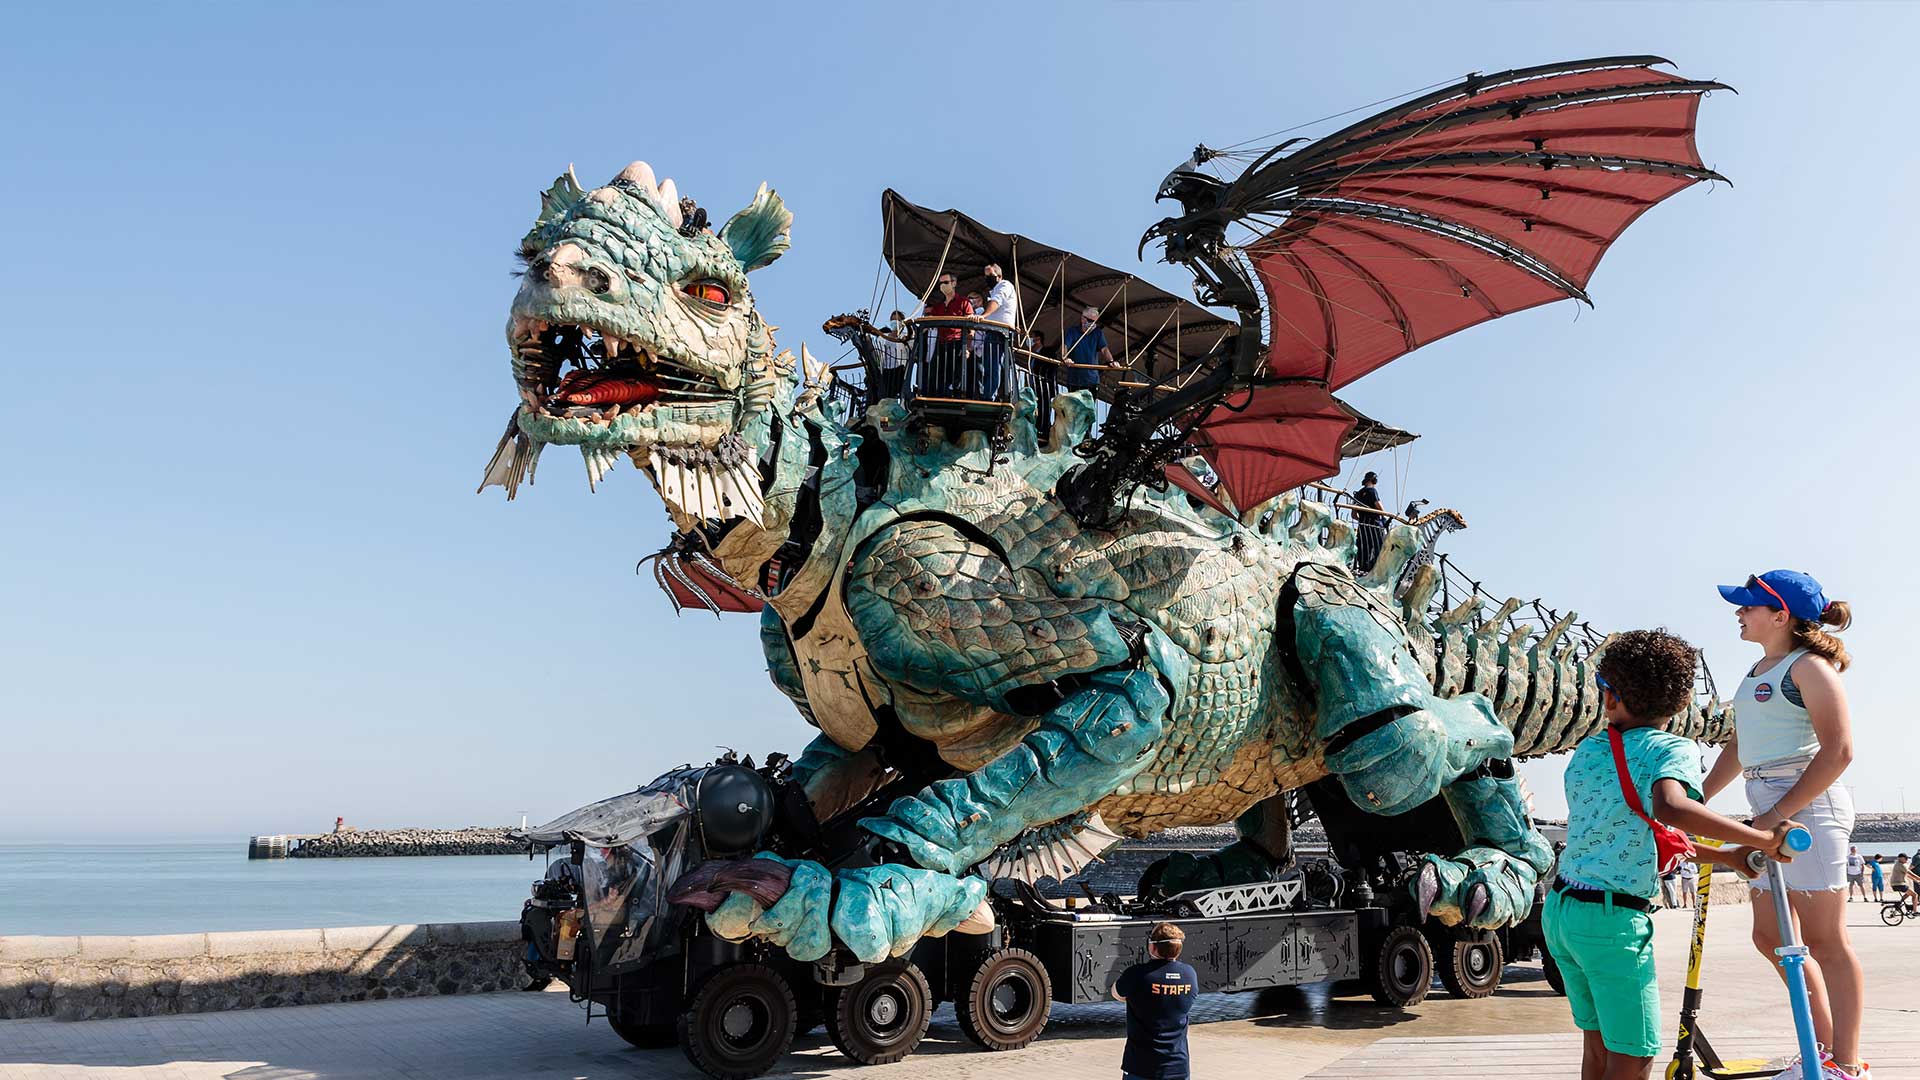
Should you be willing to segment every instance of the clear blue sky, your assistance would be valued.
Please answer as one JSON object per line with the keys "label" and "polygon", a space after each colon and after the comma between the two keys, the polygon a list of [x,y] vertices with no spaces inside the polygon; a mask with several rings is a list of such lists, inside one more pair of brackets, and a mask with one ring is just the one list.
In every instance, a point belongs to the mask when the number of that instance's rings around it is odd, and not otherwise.
{"label": "clear blue sky", "polygon": [[[1918,528],[1909,459],[1917,383],[1909,349],[1917,155],[1907,111],[1919,10],[1899,5],[1055,5],[838,8],[707,5],[38,5],[14,10],[0,54],[1,164],[12,256],[0,262],[5,378],[0,390],[0,836],[237,834],[356,824],[461,824],[553,815],[726,745],[797,750],[809,729],[765,681],[752,618],[674,617],[635,565],[668,531],[657,498],[638,474],[618,474],[594,496],[564,454],[516,504],[472,492],[513,401],[502,337],[514,247],[551,178],[572,162],[590,184],[643,157],[722,219],[769,180],[797,214],[793,252],[755,278],[760,306],[795,347],[827,316],[865,304],[875,275],[883,187],[1124,266],[1156,212],[1151,191],[1197,140],[1227,144],[1461,74],[1591,55],[1651,51],[1740,88],[1704,103],[1700,146],[1737,186],[1690,190],[1640,219],[1594,277],[1595,311],[1558,304],[1460,334],[1366,378],[1348,396],[1368,413],[1423,433],[1385,493],[1459,507],[1472,525],[1448,549],[1491,587],[1577,611],[1607,629],[1666,624],[1705,647],[1725,688],[1749,657],[1712,585],[1782,564],[1810,569],[1859,611],[1850,686],[1861,755],[1849,778],[1865,808],[1920,807],[1904,626],[1920,598],[1903,546]],[[1532,767],[1542,809],[1559,809],[1558,766]]]}

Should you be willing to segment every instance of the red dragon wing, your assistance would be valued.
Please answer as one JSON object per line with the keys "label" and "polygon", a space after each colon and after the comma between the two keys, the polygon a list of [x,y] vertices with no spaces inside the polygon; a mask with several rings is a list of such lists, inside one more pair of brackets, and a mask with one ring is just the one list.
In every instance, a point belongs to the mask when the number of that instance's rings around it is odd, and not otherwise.
{"label": "red dragon wing", "polygon": [[[1205,150],[1169,177],[1161,196],[1181,199],[1189,213],[1163,222],[1147,235],[1167,238],[1169,260],[1206,266],[1201,285],[1265,332],[1264,358],[1248,357],[1212,399],[1185,413],[1186,442],[1208,457],[1236,506],[1250,507],[1287,488],[1333,474],[1346,428],[1332,422],[1325,403],[1302,387],[1333,391],[1431,341],[1490,319],[1560,299],[1587,300],[1586,285],[1609,245],[1644,211],[1697,181],[1724,178],[1703,164],[1694,138],[1699,99],[1724,83],[1692,80],[1654,69],[1660,57],[1625,55],[1475,76],[1378,113],[1308,145],[1264,150],[1231,182],[1204,176],[1197,165],[1215,155]],[[1251,240],[1228,242],[1228,225],[1251,229]]]}

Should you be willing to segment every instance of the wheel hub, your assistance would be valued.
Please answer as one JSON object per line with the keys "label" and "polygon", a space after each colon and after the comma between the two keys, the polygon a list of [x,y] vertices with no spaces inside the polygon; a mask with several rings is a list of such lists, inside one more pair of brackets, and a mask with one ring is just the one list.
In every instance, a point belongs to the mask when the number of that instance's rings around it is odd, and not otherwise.
{"label": "wheel hub", "polygon": [[1469,976],[1476,981],[1484,980],[1488,973],[1491,962],[1490,950],[1481,945],[1475,945],[1467,950],[1464,965]]}
{"label": "wheel hub", "polygon": [[883,991],[875,994],[869,1002],[868,1011],[869,1018],[875,1029],[885,1029],[896,1023],[904,1011],[904,1005],[896,992]]}
{"label": "wheel hub", "polygon": [[991,994],[991,1003],[997,1016],[1003,1019],[1011,1019],[1017,1016],[1021,1010],[1020,995],[1015,987],[1010,983],[1003,983]]}
{"label": "wheel hub", "polygon": [[746,1040],[752,1033],[756,1025],[755,1009],[751,1003],[745,1000],[733,1002],[722,1014],[720,1026],[722,1031],[727,1038],[736,1042]]}

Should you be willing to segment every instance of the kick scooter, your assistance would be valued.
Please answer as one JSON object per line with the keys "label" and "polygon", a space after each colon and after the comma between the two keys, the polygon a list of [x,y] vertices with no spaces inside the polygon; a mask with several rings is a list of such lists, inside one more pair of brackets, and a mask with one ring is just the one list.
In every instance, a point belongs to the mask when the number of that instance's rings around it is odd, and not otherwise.
{"label": "kick scooter", "polygon": [[[1705,933],[1714,864],[1702,860],[1699,864],[1695,912],[1686,984],[1683,994],[1675,1054],[1666,1071],[1667,1080],[1697,1080],[1700,1076],[1716,1080],[1756,1080],[1777,1075],[1779,1070],[1762,1059],[1724,1060],[1716,1053],[1697,1020],[1702,996],[1701,978]],[[1804,1073],[1807,1080],[1819,1080],[1819,1056],[1813,1040],[1810,1008],[1801,969],[1806,953],[1804,946],[1795,945],[1790,967],[1786,945],[1795,941],[1783,890],[1775,888],[1776,914],[1781,926],[1781,965],[1786,969],[1804,1063],[1813,1062],[1812,1068]],[[1804,830],[1791,830],[1785,843],[1789,850],[1797,852],[1811,848],[1811,835]],[[1749,866],[1757,874],[1768,871],[1764,854],[1752,851]],[[1695,837],[1696,845],[1720,846],[1714,841]]]}

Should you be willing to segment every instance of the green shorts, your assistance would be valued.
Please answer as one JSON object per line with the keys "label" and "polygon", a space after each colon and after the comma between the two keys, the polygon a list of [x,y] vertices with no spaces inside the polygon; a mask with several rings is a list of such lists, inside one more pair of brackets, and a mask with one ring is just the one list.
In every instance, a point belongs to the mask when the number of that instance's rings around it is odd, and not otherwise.
{"label": "green shorts", "polygon": [[1543,911],[1544,942],[1560,969],[1576,1026],[1585,1031],[1599,1031],[1607,1050],[1636,1057],[1657,1057],[1661,1045],[1660,1006],[1652,942],[1653,927],[1649,913],[1605,903],[1593,903],[1549,892]]}

